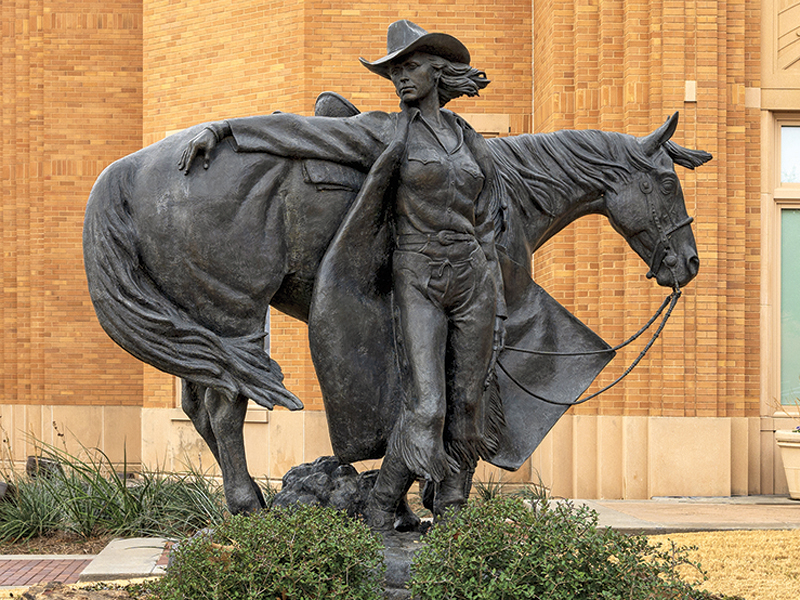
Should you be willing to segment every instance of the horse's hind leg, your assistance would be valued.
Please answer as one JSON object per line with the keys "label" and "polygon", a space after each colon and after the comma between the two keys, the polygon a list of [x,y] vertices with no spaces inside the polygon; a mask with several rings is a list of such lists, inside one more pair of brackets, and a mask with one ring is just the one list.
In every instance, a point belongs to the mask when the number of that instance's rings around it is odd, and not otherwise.
{"label": "horse's hind leg", "polygon": [[[205,402],[205,398],[208,388],[187,380],[182,380],[183,387],[182,400],[182,408],[192,422],[195,428],[209,447],[217,463],[222,467],[217,439],[212,426],[210,415]],[[261,507],[266,506],[262,491],[256,482],[250,477],[251,484]]]}
{"label": "horse's hind leg", "polygon": [[240,394],[230,402],[218,392],[210,388],[205,391],[204,403],[217,447],[218,460],[222,473],[224,490],[227,504],[231,514],[248,513],[264,507],[265,503],[259,488],[249,474],[246,461],[243,433],[244,420],[247,409],[247,398]]}
{"label": "horse's hind leg", "polygon": [[217,441],[212,428],[208,411],[205,406],[205,396],[207,388],[206,388],[183,378],[182,383],[182,394],[181,403],[184,413],[189,417],[197,431],[206,443],[218,464],[220,463],[220,459],[217,445]]}

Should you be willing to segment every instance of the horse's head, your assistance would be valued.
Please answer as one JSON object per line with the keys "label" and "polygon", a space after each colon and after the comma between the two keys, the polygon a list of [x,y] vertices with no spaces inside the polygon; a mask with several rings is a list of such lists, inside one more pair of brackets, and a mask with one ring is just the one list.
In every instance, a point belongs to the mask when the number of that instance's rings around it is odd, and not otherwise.
{"label": "horse's head", "polygon": [[703,164],[713,157],[707,152],[687,149],[669,141],[677,126],[678,116],[677,111],[663,126],[644,138],[633,138],[629,152],[636,167],[624,181],[618,181],[605,195],[605,207],[610,223],[628,242],[631,247],[649,266],[648,278],[655,278],[660,285],[668,287],[684,286],[698,274],[699,262],[695,240],[691,227],[692,218],[687,214],[681,185],[674,169],[674,163],[692,169]]}

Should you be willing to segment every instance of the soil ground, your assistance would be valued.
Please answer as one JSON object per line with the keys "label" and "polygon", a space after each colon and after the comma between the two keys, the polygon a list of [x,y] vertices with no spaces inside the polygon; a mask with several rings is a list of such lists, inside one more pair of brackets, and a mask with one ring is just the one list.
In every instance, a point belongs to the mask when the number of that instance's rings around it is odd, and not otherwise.
{"label": "soil ground", "polygon": [[111,541],[111,536],[100,537],[87,539],[82,537],[60,534],[50,537],[40,537],[14,543],[8,542],[0,542],[0,555],[27,554],[38,554],[47,555],[51,554],[72,555],[96,555]]}

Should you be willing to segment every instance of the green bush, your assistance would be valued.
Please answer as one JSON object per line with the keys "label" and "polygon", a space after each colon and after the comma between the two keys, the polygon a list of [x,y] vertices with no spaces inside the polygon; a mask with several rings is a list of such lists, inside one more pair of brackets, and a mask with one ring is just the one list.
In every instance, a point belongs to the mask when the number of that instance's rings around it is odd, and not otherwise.
{"label": "green bush", "polygon": [[664,551],[652,547],[644,536],[627,536],[613,530],[599,528],[597,514],[586,507],[577,508],[568,502],[550,500],[535,496],[529,508],[520,498],[494,497],[481,501],[470,502],[458,513],[433,527],[426,537],[426,545],[414,558],[410,588],[416,600],[505,600],[528,599],[566,600],[667,600],[711,598],[708,594],[698,591],[679,577],[676,567],[681,564],[692,564],[687,557],[688,548],[674,548]]}
{"label": "green bush", "polygon": [[265,510],[248,516],[232,516],[216,527],[181,543],[173,551],[170,564],[164,577],[152,585],[149,591],[160,600],[260,600],[267,599],[298,600],[310,599],[382,600],[382,558],[380,538],[374,534],[361,522],[331,508],[299,505],[290,509]]}

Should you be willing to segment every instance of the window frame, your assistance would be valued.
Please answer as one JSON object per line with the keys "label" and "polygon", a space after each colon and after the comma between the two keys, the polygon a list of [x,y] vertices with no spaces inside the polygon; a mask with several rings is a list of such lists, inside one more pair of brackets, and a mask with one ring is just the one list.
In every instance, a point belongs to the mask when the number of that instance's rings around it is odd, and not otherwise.
{"label": "window frame", "polygon": [[781,309],[782,273],[781,252],[782,212],[788,209],[800,209],[800,182],[790,183],[781,182],[781,144],[782,126],[800,126],[800,112],[775,112],[765,111],[762,117],[768,121],[762,129],[762,245],[761,270],[762,291],[761,344],[761,415],[775,418],[800,417],[800,406],[781,405],[781,350],[782,346],[781,331]]}

